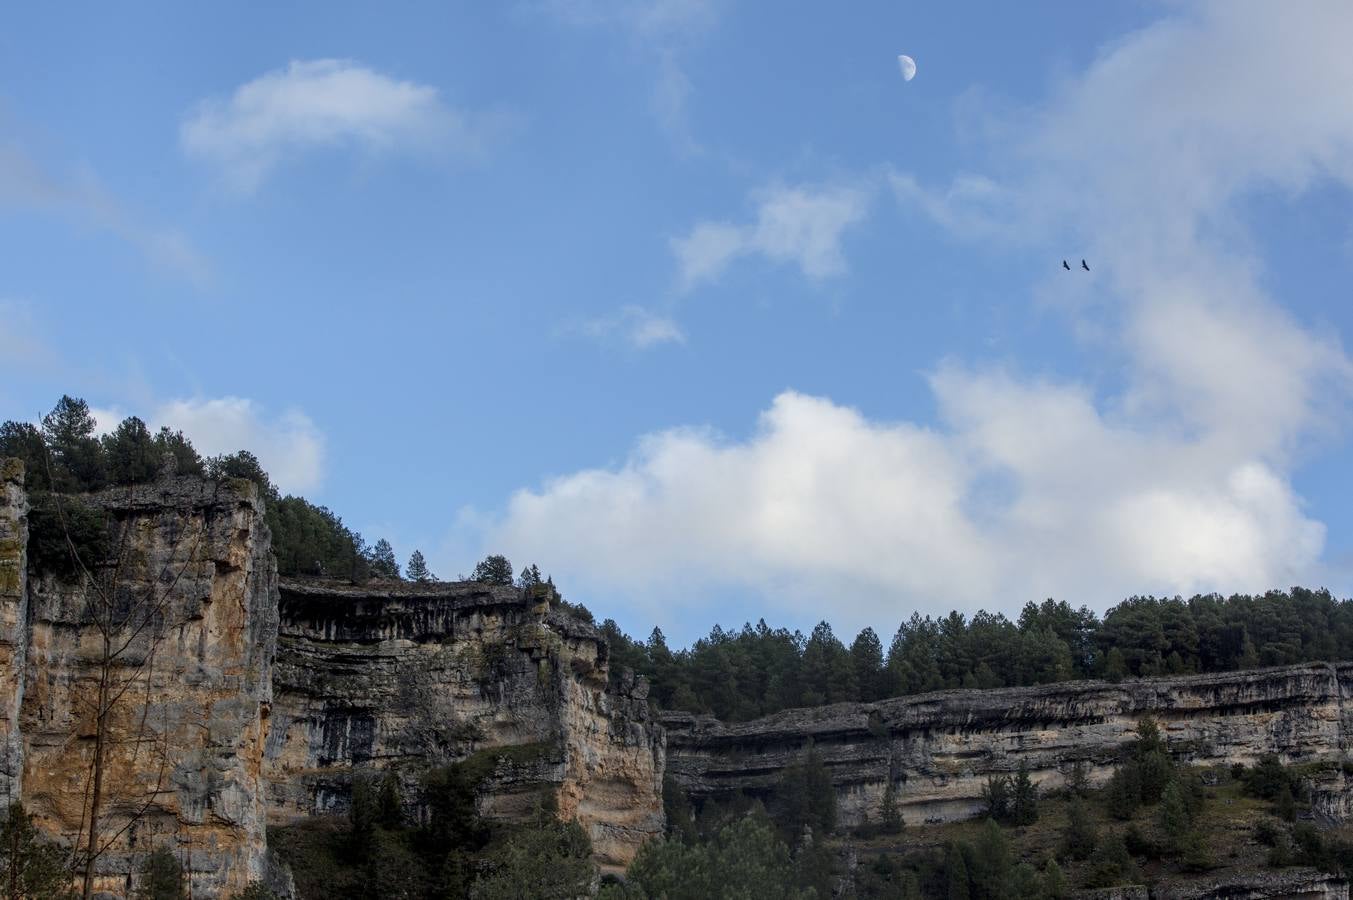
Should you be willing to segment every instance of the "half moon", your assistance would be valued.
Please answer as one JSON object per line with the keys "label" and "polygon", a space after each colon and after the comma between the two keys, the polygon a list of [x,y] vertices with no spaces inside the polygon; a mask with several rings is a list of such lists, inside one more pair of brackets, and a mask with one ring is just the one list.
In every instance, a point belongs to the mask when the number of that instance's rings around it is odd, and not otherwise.
{"label": "half moon", "polygon": [[916,73],[917,69],[915,61],[910,56],[904,55],[898,55],[898,63],[903,79],[908,82],[912,80]]}

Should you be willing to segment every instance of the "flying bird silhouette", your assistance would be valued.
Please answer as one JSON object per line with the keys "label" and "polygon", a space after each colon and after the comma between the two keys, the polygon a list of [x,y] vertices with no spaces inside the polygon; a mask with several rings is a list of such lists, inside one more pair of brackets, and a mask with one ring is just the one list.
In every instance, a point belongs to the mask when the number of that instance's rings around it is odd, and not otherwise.
{"label": "flying bird silhouette", "polygon": [[1063,268],[1069,271],[1070,267],[1067,261],[1064,259],[1062,262]]}
{"label": "flying bird silhouette", "polygon": [[1084,259],[1082,259],[1081,264],[1082,268],[1086,271],[1090,271],[1088,265]]}

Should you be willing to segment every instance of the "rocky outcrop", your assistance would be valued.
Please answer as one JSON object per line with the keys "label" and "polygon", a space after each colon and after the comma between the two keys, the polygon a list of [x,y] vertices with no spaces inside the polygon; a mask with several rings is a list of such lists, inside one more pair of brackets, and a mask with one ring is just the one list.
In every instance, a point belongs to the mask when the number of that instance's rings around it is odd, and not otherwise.
{"label": "rocky outcrop", "polygon": [[1159,886],[1150,891],[1150,900],[1268,900],[1272,898],[1286,898],[1290,900],[1349,900],[1349,884],[1345,878],[1310,868],[1289,868],[1245,873],[1235,873],[1222,877],[1207,877]]}
{"label": "rocky outcrop", "polygon": [[[1353,664],[1310,664],[1214,675],[1133,680],[1115,684],[1091,681],[1012,689],[947,691],[877,702],[791,710],[745,723],[725,724],[704,716],[668,714],[661,718],[667,732],[669,773],[692,798],[721,797],[739,790],[756,796],[770,793],[785,766],[800,756],[810,738],[830,771],[838,796],[839,815],[844,824],[856,825],[866,816],[878,822],[884,789],[891,778],[904,819],[910,824],[950,821],[978,814],[981,789],[989,775],[1009,774],[1025,763],[1035,781],[1045,788],[1060,786],[1070,768],[1080,760],[1094,783],[1106,780],[1143,716],[1155,716],[1173,754],[1182,761],[1199,764],[1251,763],[1270,751],[1290,762],[1342,758],[1353,724],[1343,699],[1353,690]],[[1330,813],[1343,811],[1343,774],[1321,802]]]}
{"label": "rocky outcrop", "polygon": [[72,846],[87,827],[89,782],[97,735],[96,720],[100,680],[108,685],[106,750],[98,834],[97,889],[120,897],[131,884],[131,874],[151,848],[167,847],[182,861],[196,897],[222,896],[264,875],[266,846],[262,759],[270,700],[277,603],[275,565],[257,491],[250,482],[215,483],[168,474],[153,484],[107,490],[78,501],[98,518],[108,539],[106,557],[81,560],[89,574],[32,573],[16,611],[7,593],[5,623],[23,636],[8,643],[20,649],[5,709],[17,706],[22,758],[22,800],[42,828]]}
{"label": "rocky outcrop", "polygon": [[19,719],[28,640],[27,617],[27,524],[28,502],[23,488],[24,472],[22,463],[15,459],[0,459],[0,685],[6,686],[0,716],[0,797],[6,806],[20,797],[23,762],[23,748]]}
{"label": "rocky outcrop", "polygon": [[1152,887],[1137,885],[1079,891],[1072,895],[1077,900],[1281,900],[1349,900],[1349,887],[1347,879],[1311,868],[1298,867],[1278,870],[1263,870],[1244,872],[1231,872],[1222,877],[1212,876],[1182,880]]}
{"label": "rocky outcrop", "polygon": [[650,719],[643,680],[627,679],[619,693],[608,693],[608,647],[592,625],[552,609],[544,593],[526,597],[520,589],[469,583],[372,583],[359,587],[331,581],[283,581],[272,734],[266,752],[271,821],[281,824],[347,806],[353,778],[367,771],[391,769],[406,779],[405,796],[417,800],[417,775],[431,766],[476,756],[493,761],[477,795],[480,814],[492,819],[523,819],[543,805],[585,826],[604,871],[623,868],[645,840],[663,831],[661,792],[665,748],[661,729]]}

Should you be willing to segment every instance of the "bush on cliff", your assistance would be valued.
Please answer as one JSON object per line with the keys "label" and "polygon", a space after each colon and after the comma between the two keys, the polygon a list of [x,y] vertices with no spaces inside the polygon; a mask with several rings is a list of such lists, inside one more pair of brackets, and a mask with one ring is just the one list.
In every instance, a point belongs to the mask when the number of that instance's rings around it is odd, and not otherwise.
{"label": "bush on cliff", "polygon": [[185,897],[182,867],[173,853],[166,848],[158,848],[148,855],[142,864],[135,896],[136,900],[181,900]]}
{"label": "bush on cliff", "polygon": [[7,898],[30,900],[65,900],[69,895],[70,873],[66,866],[66,855],[62,848],[45,840],[38,832],[22,804],[15,802],[8,807],[0,834],[0,892]]}

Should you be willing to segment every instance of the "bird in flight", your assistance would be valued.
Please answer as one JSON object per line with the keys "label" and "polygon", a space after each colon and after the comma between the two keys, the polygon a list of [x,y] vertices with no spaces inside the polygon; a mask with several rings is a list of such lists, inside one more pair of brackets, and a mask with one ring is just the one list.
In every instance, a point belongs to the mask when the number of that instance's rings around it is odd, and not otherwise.
{"label": "bird in flight", "polygon": [[1063,268],[1069,271],[1070,267],[1067,261],[1064,259],[1062,262]]}
{"label": "bird in flight", "polygon": [[1081,264],[1082,268],[1086,271],[1090,271],[1088,265],[1084,259],[1082,259]]}

